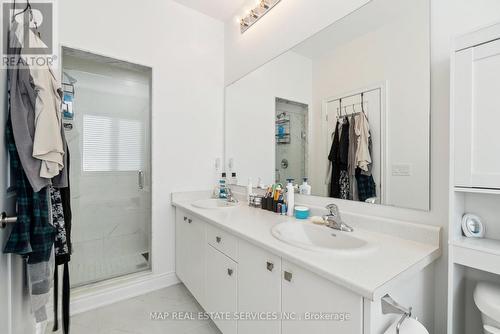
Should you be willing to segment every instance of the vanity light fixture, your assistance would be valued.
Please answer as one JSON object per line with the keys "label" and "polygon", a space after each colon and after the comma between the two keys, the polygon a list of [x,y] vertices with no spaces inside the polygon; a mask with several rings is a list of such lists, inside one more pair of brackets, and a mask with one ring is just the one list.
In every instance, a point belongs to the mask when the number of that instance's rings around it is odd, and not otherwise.
{"label": "vanity light fixture", "polygon": [[260,0],[257,6],[253,9],[249,11],[245,17],[239,20],[241,33],[243,33],[247,30],[261,18],[270,11],[273,7],[277,5],[281,0]]}

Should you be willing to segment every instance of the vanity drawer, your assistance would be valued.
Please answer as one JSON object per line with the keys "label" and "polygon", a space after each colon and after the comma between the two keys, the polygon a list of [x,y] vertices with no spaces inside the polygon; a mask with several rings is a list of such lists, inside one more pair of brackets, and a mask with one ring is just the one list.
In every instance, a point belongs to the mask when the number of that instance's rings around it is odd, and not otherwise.
{"label": "vanity drawer", "polygon": [[207,239],[209,244],[229,257],[238,262],[238,241],[236,237],[211,225],[207,225]]}

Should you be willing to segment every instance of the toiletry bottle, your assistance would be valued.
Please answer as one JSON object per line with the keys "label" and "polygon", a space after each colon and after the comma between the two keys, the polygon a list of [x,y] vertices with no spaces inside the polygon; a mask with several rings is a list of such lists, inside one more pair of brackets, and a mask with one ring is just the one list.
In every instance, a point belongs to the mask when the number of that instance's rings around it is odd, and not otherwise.
{"label": "toiletry bottle", "polygon": [[253,192],[253,187],[251,178],[248,179],[247,192],[247,202],[249,202],[250,198],[250,196]]}
{"label": "toiletry bottle", "polygon": [[286,193],[287,213],[288,216],[293,216],[294,214],[294,190],[293,179],[287,179],[288,183],[286,187],[287,192]]}
{"label": "toiletry bottle", "polygon": [[303,178],[303,184],[301,185],[299,189],[299,193],[302,195],[311,195],[311,186],[307,183],[308,179],[307,178]]}
{"label": "toiletry bottle", "polygon": [[232,172],[231,177],[230,184],[233,185],[237,185],[237,176],[236,172]]}
{"label": "toiletry bottle", "polygon": [[213,198],[219,198],[220,196],[220,183],[219,185],[220,177],[219,179],[220,173],[220,169],[219,171],[220,165],[220,160],[218,159],[217,158],[215,164],[214,168],[214,172],[213,179],[214,183],[213,194],[212,193]]}
{"label": "toiletry bottle", "polygon": [[226,191],[227,183],[227,174],[224,172],[223,172],[219,181],[219,198],[225,199],[226,197],[227,199],[227,189]]}

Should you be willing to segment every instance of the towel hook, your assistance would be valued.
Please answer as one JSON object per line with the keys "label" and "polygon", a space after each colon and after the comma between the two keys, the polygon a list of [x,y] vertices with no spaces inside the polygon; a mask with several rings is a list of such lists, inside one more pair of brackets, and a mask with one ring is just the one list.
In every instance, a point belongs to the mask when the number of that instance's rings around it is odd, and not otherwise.
{"label": "towel hook", "polygon": [[337,109],[338,111],[337,116],[337,120],[341,118],[342,116],[342,98],[340,98],[339,101],[339,107]]}
{"label": "towel hook", "polygon": [[361,105],[362,111],[366,118],[367,117],[368,117],[365,111],[364,106],[364,92],[362,92],[361,95]]}

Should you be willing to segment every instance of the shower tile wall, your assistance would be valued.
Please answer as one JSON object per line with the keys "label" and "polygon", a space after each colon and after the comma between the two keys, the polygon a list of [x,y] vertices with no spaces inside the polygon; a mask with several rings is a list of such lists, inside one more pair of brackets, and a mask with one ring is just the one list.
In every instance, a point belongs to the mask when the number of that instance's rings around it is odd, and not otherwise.
{"label": "shower tile wall", "polygon": [[[276,144],[276,178],[278,182],[285,182],[286,179],[293,178],[296,183],[301,183],[303,177],[308,177],[307,162],[307,132],[308,126],[307,117],[308,109],[307,105],[292,102],[288,102],[278,99],[276,103],[276,115],[286,113],[290,118],[290,144]],[[288,162],[288,167],[283,169],[280,162],[285,158]]]}

